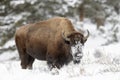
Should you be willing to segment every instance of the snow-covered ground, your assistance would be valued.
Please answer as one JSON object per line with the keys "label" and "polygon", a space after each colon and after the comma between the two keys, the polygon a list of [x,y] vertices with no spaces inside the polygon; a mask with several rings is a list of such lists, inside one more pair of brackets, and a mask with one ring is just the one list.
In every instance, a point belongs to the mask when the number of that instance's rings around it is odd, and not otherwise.
{"label": "snow-covered ground", "polygon": [[[108,25],[107,23],[106,28],[101,28],[107,33],[102,34],[99,30],[96,30],[95,25],[88,23],[83,23],[84,25],[84,29],[88,29],[90,32],[90,36],[83,49],[84,55],[80,64],[76,65],[75,66],[72,62],[67,66],[65,66],[59,70],[59,74],[51,74],[53,73],[49,71],[47,65],[45,61],[40,61],[36,60],[33,65],[33,70],[25,70],[21,69],[20,62],[18,58],[18,53],[17,51],[11,52],[6,52],[0,55],[0,80],[120,80],[120,42],[113,43],[108,45],[104,45],[111,36],[109,35],[113,33],[109,31],[110,27],[111,26],[107,27]],[[11,45],[14,45],[14,39],[10,41],[3,47],[7,47]],[[120,33],[118,33],[118,35],[119,37]],[[118,26],[120,26],[119,24]],[[118,29],[120,29],[119,27]]]}

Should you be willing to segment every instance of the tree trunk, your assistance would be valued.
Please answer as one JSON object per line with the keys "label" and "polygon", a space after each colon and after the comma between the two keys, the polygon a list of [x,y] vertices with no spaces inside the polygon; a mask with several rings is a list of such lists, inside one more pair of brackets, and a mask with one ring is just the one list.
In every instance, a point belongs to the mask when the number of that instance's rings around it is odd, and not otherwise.
{"label": "tree trunk", "polygon": [[84,20],[84,1],[79,7],[79,14],[80,12],[79,16],[81,17],[79,17],[81,22],[82,21]]}

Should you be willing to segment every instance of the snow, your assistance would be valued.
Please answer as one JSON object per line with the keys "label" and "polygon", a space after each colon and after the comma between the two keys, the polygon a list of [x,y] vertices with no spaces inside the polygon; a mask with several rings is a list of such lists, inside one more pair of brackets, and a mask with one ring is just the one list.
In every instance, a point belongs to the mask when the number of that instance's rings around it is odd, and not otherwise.
{"label": "snow", "polygon": [[8,41],[3,47],[3,48],[7,48],[11,46],[15,45],[15,43],[14,39],[12,39]]}
{"label": "snow", "polygon": [[15,6],[19,4],[24,4],[24,0],[12,0],[10,3],[10,4]]}
{"label": "snow", "polygon": [[65,0],[69,6],[73,7],[78,6],[77,3],[81,3],[83,1],[78,0],[80,1],[76,0]]}
{"label": "snow", "polygon": [[[17,61],[9,61],[11,62],[0,63],[0,79],[3,80],[9,79],[10,80],[34,80],[32,79],[37,80],[49,80],[47,79],[52,80],[66,80],[64,79],[69,80],[104,80],[102,79],[107,80],[118,80],[120,79],[119,74],[120,76],[120,72],[103,72],[102,69],[106,67],[107,66],[105,66],[98,64],[94,63],[94,64],[85,65],[81,67],[80,67],[73,65],[68,67],[68,66],[63,67],[59,72],[59,74],[58,75],[54,75],[50,73],[47,69],[45,62],[39,62],[40,63],[36,62],[35,61],[34,68],[33,70],[26,70],[20,69],[19,63],[21,62]],[[40,66],[39,64],[41,64]],[[38,66],[35,66],[36,65]]]}

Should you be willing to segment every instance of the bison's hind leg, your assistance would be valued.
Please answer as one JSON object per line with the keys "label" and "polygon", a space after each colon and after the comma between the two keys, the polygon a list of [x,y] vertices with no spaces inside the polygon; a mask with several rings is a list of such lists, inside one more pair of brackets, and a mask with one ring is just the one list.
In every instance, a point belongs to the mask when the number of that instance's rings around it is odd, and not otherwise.
{"label": "bison's hind leg", "polygon": [[31,69],[32,69],[32,65],[34,61],[34,58],[27,54],[23,54],[25,55],[21,55],[21,65],[22,69],[28,69],[26,68]]}
{"label": "bison's hind leg", "polygon": [[21,60],[21,65],[22,69],[26,69],[27,68],[32,69],[32,65],[34,61],[34,58],[32,57],[28,54],[27,54],[25,46],[25,42],[24,44],[25,40],[24,42],[23,39],[22,39],[17,35],[16,35],[15,39],[17,50],[18,48],[18,52]]}
{"label": "bison's hind leg", "polygon": [[27,67],[28,69],[32,69],[32,66],[35,59],[33,57],[29,56],[28,61],[29,59]]}
{"label": "bison's hind leg", "polygon": [[20,56],[21,64],[22,69],[28,69],[26,68],[32,69],[32,65],[34,61],[34,58],[30,56],[30,55],[26,53],[26,49],[21,47],[18,45],[17,45],[19,56]]}
{"label": "bison's hind leg", "polygon": [[18,45],[17,45],[19,56],[20,56],[21,64],[22,69],[28,69],[26,68],[32,69],[32,65],[34,61],[34,58],[30,56],[30,55],[26,53],[26,49],[21,47]]}

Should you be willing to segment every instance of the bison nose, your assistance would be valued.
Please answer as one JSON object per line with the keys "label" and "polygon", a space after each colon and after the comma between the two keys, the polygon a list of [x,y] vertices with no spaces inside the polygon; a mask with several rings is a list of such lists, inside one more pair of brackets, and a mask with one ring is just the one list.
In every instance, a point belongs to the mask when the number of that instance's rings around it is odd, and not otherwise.
{"label": "bison nose", "polygon": [[76,55],[73,55],[77,58],[82,58],[83,54],[81,52],[79,53],[80,52],[74,54]]}
{"label": "bison nose", "polygon": [[78,63],[76,64],[80,63],[80,61],[83,56],[83,54],[81,53],[76,53],[74,56],[73,60],[74,64]]}

